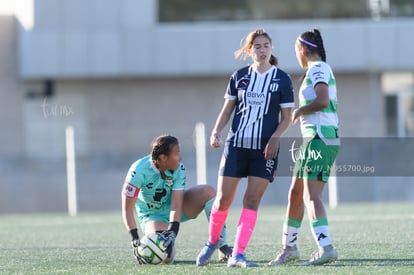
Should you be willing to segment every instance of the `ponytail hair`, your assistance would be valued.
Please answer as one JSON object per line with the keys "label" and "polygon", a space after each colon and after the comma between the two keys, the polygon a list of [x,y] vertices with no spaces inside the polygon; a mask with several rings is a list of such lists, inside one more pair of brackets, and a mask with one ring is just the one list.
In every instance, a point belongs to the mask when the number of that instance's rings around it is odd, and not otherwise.
{"label": "ponytail hair", "polygon": [[299,36],[298,40],[306,50],[308,54],[316,54],[320,56],[322,61],[326,62],[326,54],[321,34],[319,30],[315,28],[314,30],[304,32]]}
{"label": "ponytail hair", "polygon": [[276,66],[278,65],[278,61],[277,57],[272,54],[269,61],[270,64]]}

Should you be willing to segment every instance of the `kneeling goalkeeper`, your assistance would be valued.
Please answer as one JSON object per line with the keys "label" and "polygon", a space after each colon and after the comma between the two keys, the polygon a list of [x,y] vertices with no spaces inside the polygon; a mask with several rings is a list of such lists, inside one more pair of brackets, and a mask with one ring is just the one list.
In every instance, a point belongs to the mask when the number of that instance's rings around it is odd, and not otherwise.
{"label": "kneeling goalkeeper", "polygon": [[[175,255],[175,239],[179,232],[180,223],[197,217],[203,209],[209,221],[211,208],[214,201],[216,192],[214,188],[208,185],[198,185],[185,190],[186,170],[181,162],[180,147],[177,138],[167,135],[158,136],[153,142],[151,154],[139,159],[132,164],[126,177],[122,192],[122,214],[124,223],[132,238],[133,253],[139,264],[146,264],[146,260],[138,255],[137,250],[140,244],[140,239],[134,214],[135,209],[137,216],[137,220],[141,228],[141,232],[146,235],[152,232],[160,232],[164,238],[168,256],[163,263],[173,263]],[[224,226],[221,234],[219,254],[219,260],[227,260],[233,249],[227,245],[226,227]]]}

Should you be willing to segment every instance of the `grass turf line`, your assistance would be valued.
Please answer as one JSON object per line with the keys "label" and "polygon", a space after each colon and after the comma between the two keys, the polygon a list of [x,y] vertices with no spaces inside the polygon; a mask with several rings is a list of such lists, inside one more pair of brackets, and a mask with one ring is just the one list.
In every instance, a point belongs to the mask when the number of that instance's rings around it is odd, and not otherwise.
{"label": "grass turf line", "polygon": [[[70,217],[65,213],[48,214],[0,215],[0,274],[224,274],[284,274],[292,272],[296,274],[413,274],[414,270],[414,204],[389,204],[344,204],[335,209],[327,209],[332,239],[339,254],[339,260],[333,264],[317,267],[302,267],[300,263],[281,267],[268,267],[267,263],[274,258],[280,246],[281,233],[285,210],[283,206],[267,206],[260,209],[256,228],[246,252],[249,260],[255,261],[261,266],[253,269],[226,268],[225,263],[219,263],[215,252],[210,265],[203,267],[195,267],[195,258],[207,239],[207,222],[202,212],[197,219],[182,224],[176,243],[177,247],[177,259],[175,265],[137,265],[132,255],[129,236],[123,226],[121,214],[117,212],[103,213],[82,213],[76,217]],[[316,247],[310,232],[309,223],[306,217],[303,223],[298,243],[301,254],[301,261],[305,261]],[[240,208],[231,208],[228,220],[228,237],[232,245],[240,212]]]}

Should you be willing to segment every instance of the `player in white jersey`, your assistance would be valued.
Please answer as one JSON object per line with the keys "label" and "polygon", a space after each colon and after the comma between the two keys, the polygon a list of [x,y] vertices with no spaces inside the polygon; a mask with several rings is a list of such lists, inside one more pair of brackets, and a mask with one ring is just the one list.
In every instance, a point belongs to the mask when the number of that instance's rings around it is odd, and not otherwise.
{"label": "player in white jersey", "polygon": [[[168,257],[164,262],[169,264],[173,261],[175,253],[174,242],[179,230],[180,222],[184,222],[190,219],[194,219],[204,210],[208,221],[216,193],[213,187],[206,185],[199,185],[186,189],[186,174],[184,166],[181,162],[180,147],[177,138],[167,135],[161,135],[154,140],[151,154],[136,161],[132,164],[125,179],[122,194],[122,212],[124,224],[131,235],[134,255],[140,264],[146,264],[145,259],[141,258],[137,252],[140,242],[134,214],[136,211],[138,223],[141,228],[141,232],[146,235],[152,232],[160,232],[166,240]],[[226,227],[221,231],[219,257],[226,260],[233,250],[227,244]]]}
{"label": "player in white jersey", "polygon": [[326,55],[321,35],[317,28],[303,33],[297,38],[295,46],[296,56],[299,64],[307,70],[299,91],[299,107],[293,111],[292,118],[293,123],[300,119],[303,143],[300,149],[302,157],[296,160],[292,183],[290,189],[286,217],[283,227],[282,243],[283,247],[276,257],[269,265],[279,265],[298,260],[299,252],[296,246],[299,232],[304,214],[305,205],[311,225],[311,230],[319,251],[315,252],[310,260],[306,261],[304,265],[320,265],[337,260],[337,253],[331,242],[326,211],[322,199],[323,189],[330,175],[331,168],[339,150],[336,80],[330,67],[326,62]]}
{"label": "player in white jersey", "polygon": [[245,251],[256,223],[260,201],[268,185],[274,178],[276,170],[279,147],[279,139],[290,125],[291,109],[294,105],[292,82],[287,74],[277,67],[277,59],[272,54],[272,41],[269,35],[262,29],[257,29],[248,34],[244,44],[235,54],[236,58],[240,56],[244,58],[251,57],[254,63],[234,72],[229,81],[223,107],[218,117],[210,138],[210,144],[213,148],[217,148],[221,145],[220,133],[233,115],[232,125],[226,140],[219,170],[218,187],[217,197],[212,209],[209,227],[209,239],[197,257],[197,266],[203,266],[208,264],[210,257],[218,246],[220,232],[224,224],[241,178],[247,177],[247,188],[244,195],[242,212],[239,221],[232,254],[227,263],[227,267],[256,267],[256,263],[246,260]]}

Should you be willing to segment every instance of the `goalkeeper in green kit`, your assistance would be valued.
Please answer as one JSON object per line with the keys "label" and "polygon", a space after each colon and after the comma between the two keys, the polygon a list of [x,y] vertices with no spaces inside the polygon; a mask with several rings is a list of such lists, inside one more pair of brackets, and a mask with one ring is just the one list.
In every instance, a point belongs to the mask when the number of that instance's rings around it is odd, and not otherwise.
{"label": "goalkeeper in green kit", "polygon": [[[139,264],[146,264],[146,260],[137,253],[140,242],[137,225],[138,220],[142,234],[146,235],[153,232],[158,232],[165,240],[164,244],[167,248],[168,256],[163,263],[173,263],[175,256],[175,239],[179,232],[180,223],[195,218],[204,210],[209,221],[211,209],[216,193],[214,188],[208,185],[199,185],[186,189],[186,171],[181,161],[180,146],[177,138],[169,135],[163,135],[158,137],[153,141],[151,154],[139,159],[132,164],[127,174],[122,190],[122,214],[124,223],[131,236],[134,255]],[[223,227],[220,240],[219,260],[227,260],[233,249],[227,245],[226,227]],[[135,219],[135,211],[137,215]]]}

